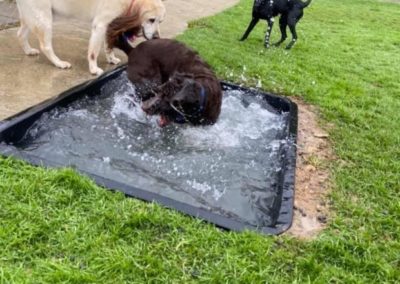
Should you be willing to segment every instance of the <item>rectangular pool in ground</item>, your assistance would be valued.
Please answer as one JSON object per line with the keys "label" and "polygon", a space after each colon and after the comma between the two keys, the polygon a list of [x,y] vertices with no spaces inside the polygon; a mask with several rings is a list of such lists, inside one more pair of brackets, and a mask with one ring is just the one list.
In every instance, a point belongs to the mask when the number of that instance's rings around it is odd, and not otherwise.
{"label": "rectangular pool in ground", "polygon": [[147,117],[142,111],[134,96],[135,88],[126,78],[125,65],[94,80],[76,87],[56,97],[4,121],[0,126],[0,153],[5,156],[12,156],[23,159],[33,164],[54,167],[71,166],[94,179],[98,184],[110,189],[121,191],[130,196],[149,201],[153,201],[205,220],[227,229],[238,230],[250,229],[269,234],[278,234],[289,228],[292,220],[293,210],[295,163],[296,154],[295,145],[297,126],[297,107],[287,99],[226,83],[221,83],[224,91],[221,115],[216,125],[201,127],[173,125],[163,128],[157,127],[156,117]]}

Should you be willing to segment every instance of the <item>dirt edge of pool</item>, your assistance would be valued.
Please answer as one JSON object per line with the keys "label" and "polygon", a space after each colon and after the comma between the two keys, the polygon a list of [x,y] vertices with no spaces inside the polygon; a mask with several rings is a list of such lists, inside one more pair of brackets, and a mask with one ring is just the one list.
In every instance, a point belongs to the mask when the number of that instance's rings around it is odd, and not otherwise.
{"label": "dirt edge of pool", "polygon": [[298,105],[298,125],[296,171],[294,213],[293,222],[291,227],[285,234],[304,240],[310,240],[316,238],[328,224],[330,217],[330,202],[328,197],[332,187],[331,178],[331,174],[329,166],[332,161],[336,160],[329,137],[328,130],[331,126],[325,125],[322,127],[318,120],[319,116],[319,111],[317,107],[308,104],[298,97],[289,98]]}

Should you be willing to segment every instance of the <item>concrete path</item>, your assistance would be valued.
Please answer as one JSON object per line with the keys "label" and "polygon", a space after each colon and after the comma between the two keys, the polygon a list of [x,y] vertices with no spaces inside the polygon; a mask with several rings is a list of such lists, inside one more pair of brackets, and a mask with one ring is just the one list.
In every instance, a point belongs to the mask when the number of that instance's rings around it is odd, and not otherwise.
{"label": "concrete path", "polygon": [[[10,116],[44,100],[54,96],[71,87],[93,78],[89,73],[86,56],[90,32],[90,24],[68,20],[59,20],[54,24],[53,43],[56,54],[62,59],[70,62],[74,68],[67,70],[60,70],[53,66],[42,54],[34,57],[29,57],[24,54],[18,43],[16,35],[18,28],[12,28],[0,31],[0,120]],[[167,0],[165,4],[167,9],[167,17],[161,28],[162,36],[169,38],[173,37],[185,30],[188,21],[214,14],[236,4],[239,0]],[[6,10],[0,6],[0,15],[5,14],[0,21],[12,21],[8,15],[15,15],[16,6],[8,6]],[[99,66],[107,70],[114,68],[106,63],[104,53],[99,56]],[[37,48],[38,44],[35,38],[31,35],[31,45]],[[117,52],[118,57],[125,59],[121,52]],[[6,3],[0,0],[0,4]]]}
{"label": "concrete path", "polygon": [[0,30],[7,28],[13,27],[18,22],[19,18],[18,12],[15,8],[15,4],[13,3],[8,1],[0,0]]}

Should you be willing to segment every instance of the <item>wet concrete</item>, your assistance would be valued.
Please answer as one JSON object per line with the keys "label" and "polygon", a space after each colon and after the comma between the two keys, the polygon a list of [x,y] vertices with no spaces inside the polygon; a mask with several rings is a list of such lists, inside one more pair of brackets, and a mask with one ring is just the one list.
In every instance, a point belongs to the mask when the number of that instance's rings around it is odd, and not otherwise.
{"label": "wet concrete", "polygon": [[11,27],[16,25],[19,19],[19,17],[17,9],[15,9],[15,4],[8,1],[0,0],[0,30]]}
{"label": "wet concrete", "polygon": [[[63,60],[69,61],[72,65],[72,70],[61,70],[52,65],[44,55],[29,57],[24,54],[16,39],[17,28],[12,28],[0,31],[0,120],[15,114],[42,101],[59,94],[63,91],[94,77],[89,73],[86,55],[90,34],[90,23],[79,22],[75,20],[57,19],[54,24],[53,33],[53,43],[56,54]],[[161,28],[163,37],[171,38],[184,31],[188,21],[214,14],[236,4],[238,0],[218,0],[213,1],[191,0],[170,0],[165,2],[167,10],[167,16]],[[108,70],[115,67],[106,63],[104,54],[101,54],[98,61],[101,68]],[[33,47],[38,48],[38,43],[33,35],[30,41]],[[8,16],[17,11],[15,5],[7,12]],[[117,57],[126,60],[126,58],[121,52],[117,51]]]}

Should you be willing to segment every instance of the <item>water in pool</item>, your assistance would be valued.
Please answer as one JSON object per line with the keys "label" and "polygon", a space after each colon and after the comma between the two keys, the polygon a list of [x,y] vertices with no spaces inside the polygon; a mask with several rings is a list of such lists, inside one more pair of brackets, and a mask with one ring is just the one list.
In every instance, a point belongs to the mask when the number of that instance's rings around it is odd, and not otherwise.
{"label": "water in pool", "polygon": [[143,189],[256,226],[267,226],[273,224],[274,215],[273,211],[280,199],[276,186],[281,173],[281,158],[285,144],[290,142],[285,140],[286,114],[280,114],[273,111],[262,97],[244,95],[240,91],[230,90],[224,91],[221,115],[217,123],[211,126],[197,127],[186,125],[172,125],[161,129],[157,124],[157,117],[149,117],[144,114],[134,97],[135,89],[124,72],[118,77],[105,84],[96,96],[87,96],[71,104],[66,108],[57,108],[43,115],[29,130],[17,146],[21,151],[76,167],[81,170]]}

